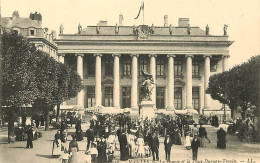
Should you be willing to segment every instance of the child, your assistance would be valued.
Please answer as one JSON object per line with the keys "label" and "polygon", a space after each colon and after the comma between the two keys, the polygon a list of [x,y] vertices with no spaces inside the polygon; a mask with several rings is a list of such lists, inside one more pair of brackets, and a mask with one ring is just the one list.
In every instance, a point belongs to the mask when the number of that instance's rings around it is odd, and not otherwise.
{"label": "child", "polygon": [[60,160],[62,160],[62,163],[68,163],[68,162],[70,155],[67,149],[66,150],[66,146],[61,154],[61,156]]}
{"label": "child", "polygon": [[[96,163],[97,154],[98,154],[97,148],[95,143],[91,143],[91,145],[88,151],[87,150],[88,155],[92,156],[91,157],[91,163]],[[89,161],[88,159],[87,161]],[[86,158],[87,160],[87,157]]]}
{"label": "child", "polygon": [[112,163],[113,162],[114,154],[113,147],[114,146],[110,145],[107,150],[108,162],[108,163]]}
{"label": "child", "polygon": [[142,159],[143,155],[145,155],[144,140],[142,135],[138,135],[140,136],[138,137],[136,143],[138,147],[138,153],[139,157],[141,157]]}
{"label": "child", "polygon": [[190,133],[187,133],[186,137],[185,138],[184,147],[188,150],[192,149],[191,148],[191,143],[192,137],[190,137]]}

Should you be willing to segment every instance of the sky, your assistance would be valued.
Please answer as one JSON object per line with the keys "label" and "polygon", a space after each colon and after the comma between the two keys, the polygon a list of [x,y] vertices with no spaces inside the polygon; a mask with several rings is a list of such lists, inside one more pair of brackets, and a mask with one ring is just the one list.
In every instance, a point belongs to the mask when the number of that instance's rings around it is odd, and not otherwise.
{"label": "sky", "polygon": [[[190,26],[200,26],[203,30],[208,23],[210,30],[210,34],[215,35],[223,35],[223,28],[224,24],[228,24],[228,30],[229,40],[234,42],[230,47],[229,67],[246,62],[251,56],[260,55],[260,0],[144,0],[144,23],[148,25],[163,26],[164,22],[164,15],[168,15],[168,23],[174,26],[178,26],[178,18],[190,18]],[[142,17],[136,20],[134,20],[138,13],[142,0],[1,0],[1,17],[11,17],[14,10],[18,10],[20,17],[29,17],[30,12],[41,12],[43,19],[43,27],[47,27],[49,30],[56,30],[58,34],[60,24],[62,23],[64,27],[64,34],[72,34],[77,33],[77,28],[79,23],[82,25],[83,29],[91,25],[96,25],[99,20],[107,20],[109,25],[114,25],[118,22],[120,12],[124,18],[123,24],[129,26],[142,24]]]}

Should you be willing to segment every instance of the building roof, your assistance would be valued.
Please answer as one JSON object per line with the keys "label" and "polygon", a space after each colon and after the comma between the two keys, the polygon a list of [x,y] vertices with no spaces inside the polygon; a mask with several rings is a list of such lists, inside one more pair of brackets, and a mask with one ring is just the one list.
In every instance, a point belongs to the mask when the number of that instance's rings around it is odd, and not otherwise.
{"label": "building roof", "polygon": [[32,18],[25,18],[15,17],[17,18],[9,17],[2,17],[1,20],[1,26],[4,28],[14,28],[12,27],[27,28],[31,27],[38,28],[42,28],[41,25],[41,21],[35,20],[30,19]]}
{"label": "building roof", "polygon": [[[81,34],[83,35],[133,35],[133,26],[119,26],[119,30],[118,34],[115,33],[115,26],[99,26],[100,30],[99,34],[97,34],[96,30],[97,26],[88,26],[88,27],[82,30]],[[154,27],[154,35],[170,35],[169,28],[170,27]],[[187,32],[187,27],[172,27],[172,35],[188,35]],[[202,36],[206,35],[204,30],[203,30],[198,27],[190,27],[191,29],[191,33],[190,35]]]}

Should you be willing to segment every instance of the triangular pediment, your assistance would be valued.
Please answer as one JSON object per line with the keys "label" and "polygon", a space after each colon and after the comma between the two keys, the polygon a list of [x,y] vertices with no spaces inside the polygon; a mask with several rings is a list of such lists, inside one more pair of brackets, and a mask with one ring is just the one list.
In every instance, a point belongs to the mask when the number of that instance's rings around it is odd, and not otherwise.
{"label": "triangular pediment", "polygon": [[102,82],[102,84],[113,84],[114,82],[113,78],[111,77],[106,77]]}
{"label": "triangular pediment", "polygon": [[181,79],[175,79],[174,81],[174,85],[185,85],[186,83]]}

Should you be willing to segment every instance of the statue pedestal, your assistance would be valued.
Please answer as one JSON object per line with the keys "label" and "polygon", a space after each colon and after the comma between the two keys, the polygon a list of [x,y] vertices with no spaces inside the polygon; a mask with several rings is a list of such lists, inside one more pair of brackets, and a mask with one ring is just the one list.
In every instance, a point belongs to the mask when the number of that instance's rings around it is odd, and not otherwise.
{"label": "statue pedestal", "polygon": [[149,120],[155,118],[155,114],[154,109],[155,104],[151,101],[142,101],[140,105],[141,105],[140,112],[140,118],[144,120],[145,118],[146,120],[146,116]]}

